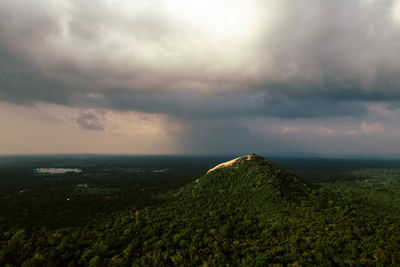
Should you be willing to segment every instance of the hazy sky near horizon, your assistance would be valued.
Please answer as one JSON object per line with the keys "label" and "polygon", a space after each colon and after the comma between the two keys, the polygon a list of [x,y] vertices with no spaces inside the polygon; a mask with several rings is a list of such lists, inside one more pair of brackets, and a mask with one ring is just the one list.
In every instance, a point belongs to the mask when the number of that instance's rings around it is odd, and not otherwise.
{"label": "hazy sky near horizon", "polygon": [[301,1],[279,0],[84,0],[6,0],[0,2],[0,154],[65,153],[118,153],[141,154],[195,153],[308,152],[350,154],[398,154],[400,147],[400,0],[317,0]]}

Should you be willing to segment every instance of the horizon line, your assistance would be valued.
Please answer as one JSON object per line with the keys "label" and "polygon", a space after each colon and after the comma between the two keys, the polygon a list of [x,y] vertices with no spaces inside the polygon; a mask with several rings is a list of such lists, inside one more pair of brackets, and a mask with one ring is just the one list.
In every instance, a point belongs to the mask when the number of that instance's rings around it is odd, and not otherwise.
{"label": "horizon line", "polygon": [[[0,157],[10,157],[49,156],[115,156],[150,157],[154,157],[158,156],[163,157],[171,156],[186,157],[194,156],[203,157],[219,157],[238,156],[243,155],[254,154],[252,153],[245,153],[231,152],[229,153],[187,153],[155,154],[115,153],[39,153],[1,154],[0,152]],[[367,153],[359,154],[355,153],[331,154],[326,154],[315,152],[271,152],[267,153],[263,152],[254,153],[264,157],[294,158],[327,158],[336,159],[334,158],[343,159],[396,159],[400,160],[400,154]]]}

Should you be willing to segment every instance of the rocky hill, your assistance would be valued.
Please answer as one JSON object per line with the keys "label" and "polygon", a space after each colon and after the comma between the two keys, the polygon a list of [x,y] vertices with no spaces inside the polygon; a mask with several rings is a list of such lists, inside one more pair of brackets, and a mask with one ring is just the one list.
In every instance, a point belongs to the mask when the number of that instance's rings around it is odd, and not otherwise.
{"label": "rocky hill", "polygon": [[198,179],[192,189],[194,196],[201,196],[205,194],[214,194],[213,199],[215,196],[224,198],[228,197],[232,198],[238,195],[247,195],[246,198],[253,198],[266,201],[273,198],[280,198],[290,200],[295,200],[306,197],[310,191],[309,185],[302,179],[288,172],[277,165],[258,155],[253,154],[236,158],[227,162],[222,163],[211,169],[202,177]]}

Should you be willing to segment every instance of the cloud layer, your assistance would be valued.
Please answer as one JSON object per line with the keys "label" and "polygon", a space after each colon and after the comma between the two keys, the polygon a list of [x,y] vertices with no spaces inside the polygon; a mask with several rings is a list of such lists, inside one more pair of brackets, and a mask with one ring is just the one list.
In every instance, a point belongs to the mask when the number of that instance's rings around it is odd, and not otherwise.
{"label": "cloud layer", "polygon": [[[148,1],[108,0],[57,0],[0,1],[0,101],[22,105],[33,105],[47,103],[78,109],[80,113],[74,120],[77,125],[88,130],[105,131],[104,120],[107,112],[117,112],[156,114],[175,121],[184,132],[180,138],[199,143],[215,143],[221,151],[252,147],[252,142],[232,148],[235,139],[251,138],[260,142],[267,137],[253,131],[259,127],[256,121],[263,119],[270,123],[266,128],[273,129],[274,134],[268,137],[300,135],[306,123],[315,123],[315,135],[344,136],[332,128],[343,128],[336,119],[357,121],[358,129],[347,128],[342,132],[367,133],[385,133],[383,122],[397,111],[400,95],[400,0],[361,0],[347,1],[311,0],[306,2],[281,1],[241,0],[152,0]],[[387,112],[385,116],[378,110],[370,107],[383,106]],[[325,121],[332,121],[333,125],[324,125]],[[224,135],[227,144],[221,144]]]}

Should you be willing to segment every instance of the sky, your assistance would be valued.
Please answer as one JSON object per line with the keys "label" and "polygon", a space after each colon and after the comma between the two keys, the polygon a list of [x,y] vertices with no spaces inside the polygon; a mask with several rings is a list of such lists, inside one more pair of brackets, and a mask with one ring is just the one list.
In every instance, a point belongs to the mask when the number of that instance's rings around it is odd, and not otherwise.
{"label": "sky", "polygon": [[400,0],[312,0],[304,1],[282,0],[52,0],[3,0],[0,4],[0,154],[60,154],[69,153],[134,154],[223,154],[311,152],[325,154],[391,155],[400,152]]}

